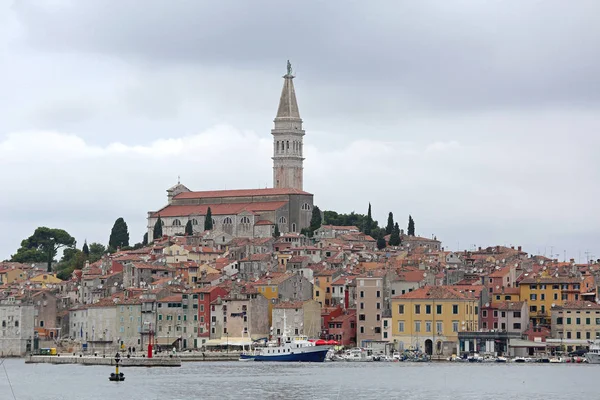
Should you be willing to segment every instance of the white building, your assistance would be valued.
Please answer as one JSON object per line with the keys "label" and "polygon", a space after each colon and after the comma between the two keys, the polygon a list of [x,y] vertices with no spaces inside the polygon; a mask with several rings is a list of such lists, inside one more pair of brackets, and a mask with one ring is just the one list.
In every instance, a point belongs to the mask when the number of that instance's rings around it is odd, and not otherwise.
{"label": "white building", "polygon": [[34,332],[34,317],[35,311],[33,305],[27,304],[13,297],[7,299],[0,302],[0,356],[22,356],[30,349],[33,342]]}

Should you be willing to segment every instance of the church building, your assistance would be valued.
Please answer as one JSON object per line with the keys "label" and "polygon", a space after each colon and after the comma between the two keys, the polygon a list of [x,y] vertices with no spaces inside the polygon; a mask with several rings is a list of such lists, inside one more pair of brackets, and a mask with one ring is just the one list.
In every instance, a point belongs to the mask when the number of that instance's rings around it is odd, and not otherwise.
{"label": "church building", "polygon": [[284,82],[277,113],[271,133],[273,137],[273,188],[232,190],[202,191],[192,191],[180,183],[167,190],[168,204],[159,210],[148,212],[148,239],[152,240],[154,226],[160,215],[163,226],[163,235],[184,234],[186,223],[191,219],[194,232],[203,232],[207,210],[210,208],[213,221],[213,231],[217,232],[221,231],[235,237],[271,237],[277,223],[280,233],[299,232],[310,225],[313,205],[313,195],[303,190],[303,139],[304,135],[293,83],[294,76],[288,60],[287,74],[283,76]]}

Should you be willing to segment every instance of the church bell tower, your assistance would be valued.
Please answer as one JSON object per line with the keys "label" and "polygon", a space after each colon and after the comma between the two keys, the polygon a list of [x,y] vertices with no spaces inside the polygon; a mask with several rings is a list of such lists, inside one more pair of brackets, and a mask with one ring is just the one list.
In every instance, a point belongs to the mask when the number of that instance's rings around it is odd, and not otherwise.
{"label": "church bell tower", "polygon": [[306,134],[302,128],[302,119],[300,118],[293,81],[295,77],[292,73],[291,65],[288,59],[287,66],[287,73],[283,76],[284,82],[276,117],[274,120],[274,127],[271,131],[274,139],[273,174],[273,188],[287,188],[303,190],[303,136]]}

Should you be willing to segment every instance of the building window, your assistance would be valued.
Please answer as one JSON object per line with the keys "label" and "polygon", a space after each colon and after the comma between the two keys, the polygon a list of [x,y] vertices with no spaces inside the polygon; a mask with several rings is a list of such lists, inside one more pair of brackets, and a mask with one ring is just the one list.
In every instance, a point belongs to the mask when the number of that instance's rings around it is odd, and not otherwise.
{"label": "building window", "polygon": [[285,224],[287,223],[287,219],[286,218],[282,216],[282,217],[279,218],[279,223],[281,224]]}
{"label": "building window", "polygon": [[365,321],[365,314],[359,314],[359,321]]}
{"label": "building window", "polygon": [[250,224],[250,219],[247,217],[245,216],[241,218],[240,223],[243,224]]}
{"label": "building window", "polygon": [[443,314],[442,313],[442,305],[436,305],[436,313],[439,315]]}
{"label": "building window", "polygon": [[573,320],[569,317],[568,316],[566,320],[567,324],[567,325],[571,325],[572,321]]}
{"label": "building window", "polygon": [[586,334],[586,339],[591,339],[591,332],[587,331]]}
{"label": "building window", "polygon": [[362,301],[360,304],[360,309],[363,310],[364,308],[364,304]]}
{"label": "building window", "polygon": [[172,225],[175,226],[181,226],[181,221],[178,219],[174,219]]}
{"label": "building window", "polygon": [[296,224],[294,223],[292,223],[292,232],[296,232]]}
{"label": "building window", "polygon": [[482,316],[483,318],[487,318],[487,310],[482,310]]}
{"label": "building window", "polygon": [[455,333],[459,331],[459,322],[457,321],[453,321],[452,324],[452,329],[454,333],[455,331]]}
{"label": "building window", "polygon": [[452,313],[455,315],[457,315],[459,311],[459,309],[458,305],[454,304],[456,305],[452,305]]}
{"label": "building window", "polygon": [[425,331],[427,332],[431,332],[432,327],[432,323],[430,321],[426,321],[425,326]]}
{"label": "building window", "polygon": [[404,321],[399,321],[398,324],[398,331],[400,332],[404,332]]}
{"label": "building window", "polygon": [[535,294],[530,294],[530,300],[534,301],[537,300],[537,295]]}
{"label": "building window", "polygon": [[521,323],[513,323],[513,329],[520,330],[521,328]]}
{"label": "building window", "polygon": [[360,326],[360,333],[363,334],[364,334],[364,326]]}
{"label": "building window", "polygon": [[360,298],[364,298],[364,291],[360,291]]}
{"label": "building window", "polygon": [[436,323],[436,330],[437,334],[442,334],[443,332],[443,322],[439,321],[437,322]]}
{"label": "building window", "polygon": [[198,225],[198,221],[199,220],[195,219],[190,220],[192,221],[192,225]]}
{"label": "building window", "polygon": [[379,291],[376,292],[376,297],[379,298],[381,297],[381,292]]}
{"label": "building window", "polygon": [[301,208],[302,210],[306,211],[310,211],[311,209],[310,205],[308,203],[304,203]]}
{"label": "building window", "polygon": [[421,321],[415,321],[415,332],[420,332],[421,330]]}
{"label": "building window", "polygon": [[425,308],[425,314],[431,314],[431,305],[426,305]]}
{"label": "building window", "polygon": [[577,339],[581,339],[581,332],[577,331],[579,332],[576,332],[576,337]]}
{"label": "building window", "polygon": [[576,324],[579,325],[581,324],[581,318],[577,317],[579,318],[576,318]]}
{"label": "building window", "polygon": [[415,314],[420,314],[421,310],[421,306],[417,304],[416,306],[415,304]]}
{"label": "building window", "polygon": [[226,225],[231,225],[233,222],[231,218],[230,217],[226,217],[225,219],[224,217],[223,224]]}
{"label": "building window", "polygon": [[400,314],[404,314],[404,306],[405,305],[401,304],[399,305],[398,306],[398,313]]}

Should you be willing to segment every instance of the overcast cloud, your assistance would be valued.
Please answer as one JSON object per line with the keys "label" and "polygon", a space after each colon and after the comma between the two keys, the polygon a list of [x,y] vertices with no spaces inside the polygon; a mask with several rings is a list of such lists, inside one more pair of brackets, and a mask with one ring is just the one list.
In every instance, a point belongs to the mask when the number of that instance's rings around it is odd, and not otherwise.
{"label": "overcast cloud", "polygon": [[146,212],[164,206],[167,190],[181,174],[182,183],[194,190],[271,186],[271,134],[287,58],[296,71],[296,92],[306,131],[305,189],[315,194],[315,203],[328,210],[365,212],[369,201],[381,223],[392,210],[403,228],[412,213],[420,236],[436,235],[451,250],[499,244],[520,245],[527,251],[586,259],[586,251],[600,259],[599,179],[600,117],[600,33],[598,1],[321,1],[283,2],[274,0],[232,1],[0,0],[0,184],[4,190],[0,199],[0,259],[11,257],[21,241],[41,225],[64,228],[78,239],[106,243],[114,220],[123,215],[135,243],[145,232]]}

